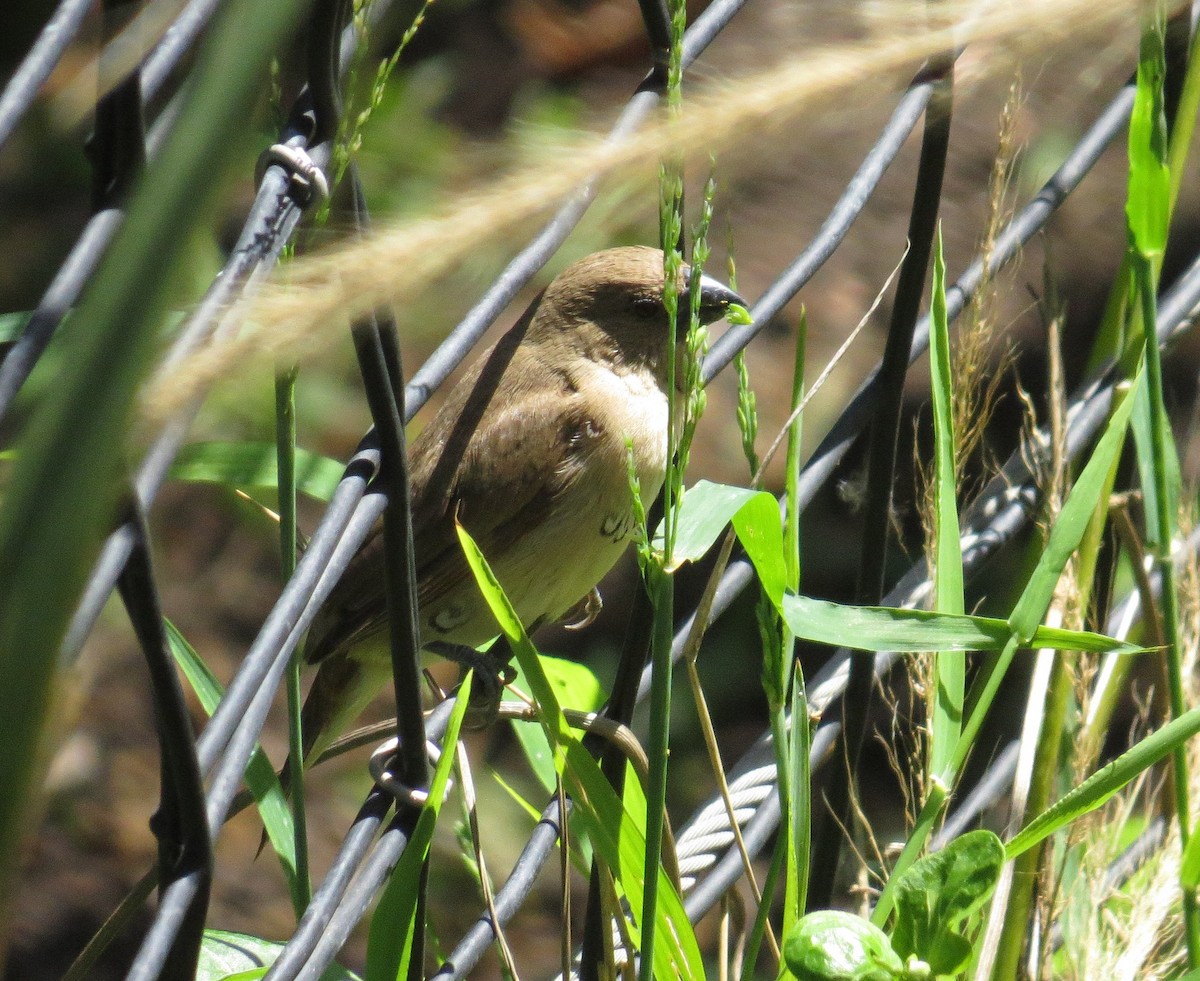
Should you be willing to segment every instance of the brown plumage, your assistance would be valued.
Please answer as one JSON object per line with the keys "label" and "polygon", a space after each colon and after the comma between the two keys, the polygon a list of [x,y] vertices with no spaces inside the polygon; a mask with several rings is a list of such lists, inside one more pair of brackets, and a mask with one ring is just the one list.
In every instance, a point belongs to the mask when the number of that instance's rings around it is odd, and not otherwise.
{"label": "brown plumage", "polygon": [[[657,494],[665,473],[667,441],[666,359],[670,329],[663,306],[663,258],[658,249],[631,247],[597,252],[568,267],[538,296],[514,326],[471,367],[409,449],[417,573],[420,640],[478,646],[498,632],[465,562],[454,528],[455,514],[476,540],[527,627],[559,620],[590,592],[623,552],[632,531],[632,502],[627,479],[627,444],[631,449],[646,502]],[[305,647],[306,661],[321,665],[303,712],[306,761],[311,761],[341,729],[349,725],[390,677],[380,527],[371,534],[314,620]],[[702,288],[702,320],[718,320],[737,295],[706,277]]]}

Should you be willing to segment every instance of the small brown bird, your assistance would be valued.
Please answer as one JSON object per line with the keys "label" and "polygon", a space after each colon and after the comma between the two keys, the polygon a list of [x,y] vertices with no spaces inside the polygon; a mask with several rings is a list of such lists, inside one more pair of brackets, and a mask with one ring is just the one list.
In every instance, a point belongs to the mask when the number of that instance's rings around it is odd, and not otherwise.
{"label": "small brown bird", "polygon": [[[526,627],[555,622],[582,607],[627,546],[634,523],[627,461],[630,447],[646,505],[658,494],[665,475],[668,431],[667,348],[669,338],[677,342],[677,374],[681,379],[687,311],[686,279],[681,280],[680,327],[669,326],[663,303],[663,253],[647,246],[600,251],[578,261],[557,276],[498,343],[484,353],[459,382],[409,450],[421,644],[480,645],[499,632],[463,556],[454,528],[455,516],[477,541]],[[320,666],[302,715],[306,761],[310,763],[390,679],[381,528],[375,528],[314,620],[306,642],[305,659]],[[717,281],[701,278],[701,321],[712,323],[741,298]]]}

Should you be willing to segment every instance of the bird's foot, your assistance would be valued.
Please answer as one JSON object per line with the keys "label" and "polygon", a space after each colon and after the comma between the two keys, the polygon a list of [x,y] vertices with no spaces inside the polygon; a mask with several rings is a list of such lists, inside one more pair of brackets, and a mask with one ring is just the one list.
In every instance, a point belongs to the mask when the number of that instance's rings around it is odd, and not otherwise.
{"label": "bird's foot", "polygon": [[598,588],[594,586],[591,590],[564,614],[561,619],[564,629],[575,631],[581,630],[592,624],[600,614],[603,606],[603,600]]}
{"label": "bird's foot", "polygon": [[502,638],[486,652],[480,652],[468,646],[441,642],[426,644],[426,649],[439,656],[457,663],[464,673],[473,669],[475,673],[473,689],[464,724],[467,729],[483,729],[493,724],[499,716],[499,706],[505,686],[515,678],[515,670],[511,663],[512,651],[507,641]]}

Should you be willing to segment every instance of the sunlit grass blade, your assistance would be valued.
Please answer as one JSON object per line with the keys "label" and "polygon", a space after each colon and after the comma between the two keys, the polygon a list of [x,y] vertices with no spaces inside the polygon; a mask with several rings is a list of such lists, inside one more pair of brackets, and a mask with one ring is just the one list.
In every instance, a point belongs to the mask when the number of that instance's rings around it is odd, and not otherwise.
{"label": "sunlit grass blade", "polygon": [[[297,559],[297,510],[296,383],[299,369],[293,367],[276,373],[275,381],[277,494],[279,511],[280,569],[282,582],[286,582],[294,575]],[[288,712],[288,761],[293,823],[296,886],[295,909],[298,921],[311,902],[312,894],[309,860],[305,790],[304,747],[301,719],[302,703],[301,680],[304,653],[299,648],[292,653],[285,678],[286,700]]]}
{"label": "sunlit grass blade", "polygon": [[614,873],[634,917],[632,935],[639,940],[643,909],[643,885],[646,874],[656,875],[659,881],[656,909],[658,939],[653,952],[653,970],[663,978],[704,978],[704,972],[696,937],[684,911],[682,902],[660,862],[647,871],[645,859],[645,800],[636,781],[628,781],[624,802],[614,793],[597,764],[569,727],[538,655],[513,608],[481,552],[464,528],[457,527],[459,540],[482,593],[521,666],[538,707],[539,718],[552,749],[555,766],[576,805],[576,813],[596,852]]}
{"label": "sunlit grass blade", "polygon": [[[1139,374],[1112,413],[1101,437],[1058,514],[1040,558],[1008,620],[1012,633],[1012,642],[1004,647],[999,658],[980,688],[980,693],[964,726],[964,735],[954,759],[954,771],[960,769],[991,705],[1018,647],[1051,647],[1063,650],[1099,650],[1093,647],[1076,647],[1056,631],[1046,631],[1038,626],[1048,608],[1066,564],[1087,532],[1091,518],[1107,485],[1108,475],[1124,443],[1136,391],[1142,381]],[[1131,652],[1130,645],[1113,641],[1107,650]]]}
{"label": "sunlit grass blade", "polygon": [[[953,778],[960,773],[1018,649],[1025,647],[1049,647],[1065,650],[1098,650],[1074,645],[1088,636],[1087,632],[1051,630],[1038,626],[1050,604],[1065,566],[1087,532],[1091,517],[1107,485],[1108,475],[1123,445],[1133,405],[1132,395],[1142,380],[1140,374],[1113,410],[1102,435],[1058,515],[1041,556],[1006,624],[1010,637],[999,646],[1000,654],[984,679],[976,685],[978,691],[947,774]],[[943,800],[931,796],[924,804],[907,843],[877,903],[874,916],[879,923],[886,918],[894,900],[894,882],[919,855]],[[1108,650],[1129,650],[1129,645],[1107,638]],[[927,649],[946,649],[944,645],[930,645]]]}
{"label": "sunlit grass blade", "polygon": [[[584,664],[539,654],[539,660],[551,685],[556,690],[560,706],[587,711],[597,711],[604,703],[605,693],[594,673]],[[540,725],[514,719],[512,728],[533,772],[548,793],[554,792],[556,784],[556,773],[549,745]],[[528,692],[531,688],[519,663],[513,687]]]}
{"label": "sunlit grass blade", "polygon": [[[930,355],[935,459],[933,495],[936,551],[934,564],[933,609],[939,612],[958,615],[965,612],[961,545],[957,499],[953,395],[948,322],[945,297],[945,267],[940,224],[934,246],[930,336]],[[966,668],[965,652],[943,650],[934,660],[927,773],[931,776],[944,774],[949,769],[961,731]]]}
{"label": "sunlit grass blade", "polygon": [[293,30],[304,3],[282,0],[267,7],[251,3],[224,3],[210,26],[189,78],[188,95],[166,138],[127,202],[126,216],[73,314],[75,328],[61,337],[62,370],[55,380],[55,397],[38,404],[22,436],[0,514],[0,741],[6,749],[0,760],[0,923],[5,923],[19,844],[37,792],[37,764],[44,737],[60,643],[127,484],[123,472],[133,402],[159,339],[159,327],[179,285],[193,232],[210,218],[226,165],[245,144],[239,139],[269,61]]}
{"label": "sunlit grass blade", "polygon": [[[815,642],[877,652],[915,653],[925,651],[997,651],[1014,641],[1015,633],[1009,620],[979,616],[943,614],[925,610],[849,606],[806,597],[789,595],[784,597],[782,607],[789,624],[798,637]],[[1135,645],[1091,632],[1037,626],[1016,647],[1046,647],[1093,652],[1122,651],[1132,653],[1141,649]]]}
{"label": "sunlit grass blade", "polygon": [[[805,912],[811,860],[811,784],[809,716],[803,672],[795,653],[795,638],[780,617],[781,644],[764,649],[764,658],[769,650],[778,650],[780,664],[773,667],[778,679],[778,704],[771,705],[773,740],[776,746],[777,768],[783,779],[781,790],[785,803],[784,825],[789,845],[785,868],[785,902],[781,934],[786,935]],[[787,589],[794,594],[800,591],[802,565],[801,546],[801,509],[796,496],[801,464],[803,416],[800,410],[805,395],[804,380],[807,332],[807,316],[802,310],[796,340],[786,458],[786,508],[783,527],[784,546],[783,553]],[[792,696],[792,725],[789,733],[785,713],[789,688]],[[773,669],[771,665],[764,664],[764,676]],[[765,507],[767,502],[760,501],[758,507]]]}
{"label": "sunlit grass blade", "polygon": [[418,899],[423,893],[420,883],[452,768],[462,722],[468,708],[473,672],[468,672],[459,688],[443,740],[441,753],[429,787],[429,796],[417,820],[408,843],[390,877],[371,922],[368,946],[366,981],[407,981],[415,931],[424,928],[424,923],[417,923]]}
{"label": "sunlit grass blade", "polygon": [[1097,809],[1139,775],[1170,754],[1183,748],[1189,739],[1200,733],[1200,707],[1186,712],[1143,740],[1095,773],[1030,822],[1006,844],[1006,855],[1010,861],[1075,820]]}
{"label": "sunlit grass blade", "polygon": [[[285,873],[294,902],[299,902],[295,872],[296,865],[292,816],[274,768],[260,747],[256,747],[246,768],[246,782],[255,800],[266,833]],[[164,625],[172,655],[206,712],[211,715],[223,696],[223,689],[214,675],[187,640],[169,620]]]}
{"label": "sunlit grass blade", "polygon": [[[1161,359],[1157,336],[1157,290],[1170,219],[1171,176],[1169,171],[1164,86],[1166,71],[1164,45],[1165,9],[1157,2],[1147,17],[1142,32],[1135,97],[1129,132],[1129,179],[1126,208],[1135,304],[1141,315],[1146,391],[1138,406],[1148,414],[1143,430],[1148,430],[1149,440],[1138,440],[1139,465],[1146,502],[1148,532],[1161,580],[1161,611],[1171,717],[1178,719],[1184,714],[1186,703],[1179,587],[1172,553],[1178,536],[1179,460],[1165,407]],[[1192,832],[1189,795],[1190,771],[1182,745],[1173,751],[1173,803],[1185,852]],[[1200,909],[1193,891],[1185,889],[1182,897],[1189,966],[1200,965]]]}

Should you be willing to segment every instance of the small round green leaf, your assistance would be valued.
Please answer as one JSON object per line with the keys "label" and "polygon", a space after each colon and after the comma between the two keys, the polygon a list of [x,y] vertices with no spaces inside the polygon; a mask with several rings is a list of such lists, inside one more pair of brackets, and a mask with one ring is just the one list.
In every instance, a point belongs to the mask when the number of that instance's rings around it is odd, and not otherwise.
{"label": "small round green leaf", "polygon": [[842,911],[824,910],[808,914],[798,921],[786,940],[784,950],[785,962],[797,981],[889,981],[904,974],[903,963],[892,948],[886,935],[867,920]]}

